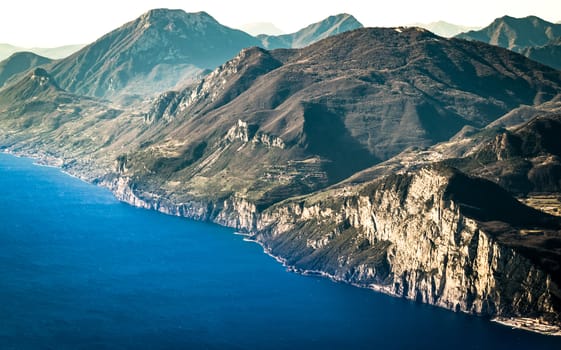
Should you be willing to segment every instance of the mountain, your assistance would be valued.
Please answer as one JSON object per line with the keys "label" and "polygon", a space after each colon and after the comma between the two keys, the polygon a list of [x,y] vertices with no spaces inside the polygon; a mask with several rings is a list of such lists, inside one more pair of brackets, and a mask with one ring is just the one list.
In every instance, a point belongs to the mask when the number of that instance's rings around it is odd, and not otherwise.
{"label": "mountain", "polygon": [[474,146],[464,158],[448,161],[448,163],[472,175],[485,178],[495,182],[516,195],[523,196],[533,193],[561,193],[561,147],[558,141],[558,136],[561,131],[561,113],[536,110],[529,121],[508,129],[499,130],[494,137],[489,137],[486,141]]}
{"label": "mountain", "polygon": [[[176,200],[184,202],[194,198],[212,201],[239,193],[260,206],[266,206],[290,196],[310,192],[337,182],[365,168],[394,156],[409,147],[429,146],[448,139],[466,126],[483,127],[521,104],[531,104],[552,99],[561,92],[561,73],[510,51],[485,44],[454,39],[446,40],[420,28],[361,29],[331,37],[302,49],[266,51],[258,48],[248,49],[204,78],[197,86],[162,96],[146,118],[153,124],[153,131],[145,135],[149,140],[145,147],[125,155],[125,176],[133,176],[136,190],[149,193],[166,187],[163,180],[181,184],[181,197]],[[224,186],[223,176],[234,179]],[[172,197],[179,187],[167,189]]]}
{"label": "mountain", "polygon": [[364,26],[351,15],[347,14],[339,14],[334,16],[330,16],[322,21],[310,25],[292,34],[276,35],[259,35],[258,37],[261,41],[263,47],[267,49],[286,48],[301,48],[328,37],[363,27]]}
{"label": "mountain", "polygon": [[243,25],[240,29],[251,35],[256,36],[261,34],[272,35],[281,35],[285,33],[272,23],[266,22],[257,22],[255,23],[250,23]]}
{"label": "mountain", "polygon": [[551,23],[534,16],[522,18],[516,18],[505,16],[497,19],[488,26],[480,30],[475,31],[471,31],[457,35],[458,38],[480,41],[494,45],[503,47],[521,53],[530,58],[541,63],[557,69],[561,69],[561,24],[557,24]]}
{"label": "mountain", "polygon": [[8,58],[0,63],[0,89],[9,79],[18,74],[26,71],[33,68],[48,64],[53,61],[45,57],[40,56],[30,52],[20,52],[13,54]]}
{"label": "mountain", "polygon": [[[217,222],[244,232],[295,271],[322,276],[458,311],[498,318],[503,322],[542,332],[558,333],[561,325],[561,268],[561,220],[522,204],[494,182],[471,176],[482,175],[488,166],[499,171],[486,177],[500,183],[510,177],[490,162],[481,164],[471,158],[477,148],[494,140],[502,131],[482,129],[522,104],[531,105],[559,97],[561,73],[505,49],[456,39],[445,40],[418,28],[387,29],[362,29],[331,37],[303,49],[266,51],[256,48],[245,50],[233,60],[211,73],[192,89],[161,96],[148,118],[155,129],[142,149],[122,156],[117,164],[117,174],[101,180],[121,199],[135,205],[177,215]],[[528,148],[524,157],[543,157],[540,163],[551,163],[536,178],[558,180],[557,161],[542,152],[553,154],[559,130],[555,123],[529,117],[539,133],[521,136]],[[335,183],[401,151],[409,151],[414,162],[424,158],[428,162],[350,182]],[[418,148],[447,141],[450,152],[468,155],[445,161],[436,154],[439,144],[428,148],[433,157]],[[397,162],[404,166],[406,158],[397,154]]]}
{"label": "mountain", "polygon": [[548,334],[559,334],[561,327],[561,294],[558,287],[561,281],[561,218],[554,217],[523,205],[494,183],[465,175],[456,169],[433,165],[383,177],[360,184],[328,189],[302,197],[293,198],[269,208],[259,216],[255,226],[248,225],[249,238],[260,243],[269,254],[279,257],[294,271],[325,276],[336,280],[456,311],[496,318],[507,324]]}
{"label": "mountain", "polygon": [[531,59],[559,70],[561,70],[561,37],[551,41],[547,44],[543,46],[536,47],[532,47],[525,49],[522,53]]}
{"label": "mountain", "polygon": [[147,95],[173,88],[177,83],[185,83],[197,77],[204,69],[213,69],[232,57],[243,48],[260,44],[257,40],[244,32],[223,26],[205,12],[187,13],[181,10],[155,9],[111,32],[67,58],[53,64],[49,70],[63,88],[71,92],[96,97],[113,97],[123,94],[136,94]]}
{"label": "mountain", "polygon": [[545,45],[550,41],[561,36],[561,25],[552,23],[535,16],[530,16],[522,18],[515,18],[508,16],[504,16],[495,20],[488,26],[480,30],[459,34],[457,38],[479,41],[506,48],[519,52],[523,51],[525,48]]}
{"label": "mountain", "polygon": [[1,102],[6,105],[11,106],[20,102],[24,102],[34,98],[50,98],[62,91],[56,82],[47,71],[42,68],[36,68],[22,79],[8,86],[1,90],[0,101]]}
{"label": "mountain", "polygon": [[475,27],[471,27],[459,25],[454,24],[443,21],[436,21],[438,22],[424,23],[416,23],[410,26],[420,27],[430,31],[440,36],[447,37],[452,37],[461,33],[473,30],[478,30],[481,28]]}
{"label": "mountain", "polygon": [[[0,137],[0,149],[34,157],[47,164],[78,169],[81,164],[92,177],[101,176],[111,170],[118,154],[107,149],[107,145],[111,144],[117,149],[133,143],[137,135],[134,128],[127,127],[142,119],[135,114],[116,109],[109,104],[90,98],[73,94],[62,89],[50,73],[42,68],[35,68],[0,89],[0,123],[2,130]],[[95,167],[93,157],[96,153],[108,155],[105,157],[95,156]]]}

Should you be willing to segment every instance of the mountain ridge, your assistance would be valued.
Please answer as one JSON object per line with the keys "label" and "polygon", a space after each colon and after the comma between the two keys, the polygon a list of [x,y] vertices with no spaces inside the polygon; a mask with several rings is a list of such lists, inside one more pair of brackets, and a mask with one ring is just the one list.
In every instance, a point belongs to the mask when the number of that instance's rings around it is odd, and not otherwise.
{"label": "mountain ridge", "polygon": [[521,18],[516,18],[509,16],[504,16],[494,20],[491,24],[481,30],[462,33],[456,36],[457,38],[480,41],[512,50],[518,52],[520,52],[529,47],[542,46],[546,44],[550,41],[561,36],[561,25],[552,23],[544,20],[536,16],[529,16]]}
{"label": "mountain ridge", "polygon": [[[204,78],[198,85],[162,98],[150,120],[156,120],[149,147],[126,154],[126,168],[146,181],[135,181],[137,188],[151,192],[162,180],[149,174],[165,173],[168,180],[180,182],[193,197],[215,193],[219,198],[239,192],[264,207],[291,195],[302,194],[341,180],[360,170],[387,159],[412,146],[428,146],[448,139],[467,125],[482,127],[521,104],[531,104],[551,99],[560,93],[561,73],[504,49],[455,39],[443,39],[423,29],[411,28],[369,29],[356,30],[326,39],[302,49],[264,51],[256,48],[244,50],[240,55]],[[222,173],[220,169],[237,178],[226,187],[220,187]],[[262,161],[257,165],[250,161],[258,154]]]}
{"label": "mountain ridge", "polygon": [[[178,83],[195,79],[205,69],[214,68],[233,56],[243,48],[258,45],[258,41],[246,33],[223,26],[205,12],[189,13],[180,10],[154,9],[116,29],[66,59],[54,63],[50,70],[64,88],[73,92],[96,97],[110,97],[127,91],[127,86],[131,94],[137,93],[148,94],[164,91],[173,87]],[[208,45],[209,40],[213,45]]]}
{"label": "mountain ridge", "polygon": [[303,28],[296,32],[290,34],[274,35],[258,35],[257,38],[261,40],[263,47],[267,49],[286,48],[302,48],[327,37],[363,27],[363,25],[351,15],[346,13],[330,16],[319,22],[311,24]]}
{"label": "mountain ridge", "polygon": [[536,47],[531,47],[527,48],[522,52],[525,56],[529,58],[556,69],[561,70],[561,36],[559,38],[552,40],[545,45]]}
{"label": "mountain ridge", "polygon": [[446,37],[448,38],[453,37],[461,33],[466,32],[472,30],[477,30],[481,28],[477,27],[467,26],[455,24],[440,20],[435,22],[425,23],[414,23],[409,26],[420,27],[428,30],[440,36]]}

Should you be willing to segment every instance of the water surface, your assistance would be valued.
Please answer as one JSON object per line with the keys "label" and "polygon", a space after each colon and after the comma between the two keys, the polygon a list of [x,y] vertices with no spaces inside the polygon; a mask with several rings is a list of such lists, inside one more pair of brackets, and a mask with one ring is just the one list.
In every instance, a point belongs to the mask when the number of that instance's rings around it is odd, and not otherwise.
{"label": "water surface", "polygon": [[287,271],[256,244],[245,242],[230,229],[135,208],[119,202],[107,191],[66,175],[53,168],[34,166],[31,160],[0,154],[0,349],[410,349],[561,349],[561,339],[511,329],[477,318],[403,300],[319,278],[302,276]]}

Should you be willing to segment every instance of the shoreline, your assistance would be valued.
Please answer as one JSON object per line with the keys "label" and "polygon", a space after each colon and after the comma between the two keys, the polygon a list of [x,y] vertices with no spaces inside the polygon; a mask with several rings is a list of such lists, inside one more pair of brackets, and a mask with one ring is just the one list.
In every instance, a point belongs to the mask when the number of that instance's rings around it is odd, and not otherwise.
{"label": "shoreline", "polygon": [[[323,271],[313,270],[303,270],[288,264],[286,259],[275,255],[271,251],[264,243],[251,238],[252,235],[236,231],[234,234],[244,236],[244,241],[258,244],[262,248],[264,253],[272,258],[282,265],[289,272],[305,276],[327,278],[333,282],[346,284],[357,288],[366,289],[395,298],[404,298],[399,295],[393,293],[384,286],[372,284],[368,285],[350,282],[342,278],[337,277]],[[547,336],[561,337],[561,326],[552,325],[538,318],[520,317],[506,317],[500,316],[489,319],[490,322],[497,323],[503,326]],[[437,305],[432,304],[422,303],[424,305],[441,308]],[[466,313],[464,313],[471,316],[480,317],[482,316]],[[450,312],[456,312],[452,310],[447,310]],[[412,300],[406,299],[412,302]]]}
{"label": "shoreline", "polygon": [[[67,171],[60,166],[52,163],[64,164],[63,160],[52,157],[34,157],[28,154],[17,154],[5,149],[0,151],[1,153],[20,158],[26,158],[32,161],[34,166],[43,166],[57,169],[62,173],[94,186],[108,189],[116,199],[133,207],[148,209],[167,215],[180,217],[195,221],[206,221],[224,227],[228,227],[234,229],[233,235],[243,236],[243,241],[257,244],[261,246],[264,254],[270,256],[283,266],[289,272],[296,273],[305,276],[312,276],[326,278],[333,282],[346,284],[358,288],[367,289],[393,297],[398,298],[404,297],[391,292],[384,286],[372,284],[364,284],[348,281],[344,279],[319,270],[304,270],[288,264],[286,259],[282,257],[274,255],[269,247],[262,242],[253,238],[252,233],[245,233],[223,224],[209,220],[200,220],[185,215],[169,213],[158,208],[149,208],[143,207],[122,199],[110,188],[96,184]],[[522,330],[549,336],[561,336],[561,326],[551,324],[539,318],[498,316],[490,319],[490,321],[514,329]],[[422,303],[430,306],[442,308],[438,304]],[[465,313],[472,316],[481,317],[480,315]],[[455,312],[454,310],[443,308],[450,312]],[[35,160],[42,162],[38,164]]]}
{"label": "shoreline", "polygon": [[526,317],[498,317],[491,319],[491,321],[514,329],[518,329],[532,332],[537,333],[544,335],[550,336],[561,337],[561,327],[548,324],[539,319],[530,318]]}

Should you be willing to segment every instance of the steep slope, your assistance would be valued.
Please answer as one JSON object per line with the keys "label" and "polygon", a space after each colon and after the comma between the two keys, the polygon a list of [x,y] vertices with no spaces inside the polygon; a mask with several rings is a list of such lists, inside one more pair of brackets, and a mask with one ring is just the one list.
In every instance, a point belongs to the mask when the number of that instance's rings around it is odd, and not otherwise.
{"label": "steep slope", "polygon": [[61,86],[71,92],[97,97],[110,97],[122,94],[135,94],[148,95],[172,88],[179,82],[183,83],[198,76],[205,69],[213,69],[238,53],[242,48],[257,45],[258,41],[246,33],[223,26],[206,13],[186,13],[181,10],[158,9],[149,11],[137,19],[128,23],[106,35],[67,58],[55,63],[50,70]]}
{"label": "steep slope", "polygon": [[[524,206],[495,184],[466,176],[456,170],[443,167],[427,167],[419,170],[391,176],[354,186],[349,185],[286,201],[270,208],[261,215],[251,237],[261,243],[270,254],[281,257],[283,262],[297,271],[328,276],[334,279],[453,310],[499,318],[507,323],[547,333],[559,333],[561,329],[561,265],[561,220]],[[517,320],[518,316],[529,319]]]}
{"label": "steep slope", "polygon": [[543,46],[533,47],[527,48],[522,52],[526,57],[559,70],[561,70],[561,37],[551,41],[547,44]]}
{"label": "steep slope", "polygon": [[148,194],[156,192],[177,202],[186,203],[192,200],[213,201],[239,194],[262,208],[288,197],[305,193],[327,186],[399,153],[411,146],[426,147],[448,139],[465,126],[483,127],[520,104],[532,104],[551,99],[561,92],[561,73],[529,60],[518,54],[494,46],[454,39],[446,40],[419,28],[359,29],[326,39],[303,49],[266,51],[258,48],[245,49],[234,59],[213,72],[192,88],[162,96],[147,118],[154,125],[141,137],[144,147],[123,157],[119,176],[128,177],[138,191]]}
{"label": "steep slope", "polygon": [[509,16],[505,16],[495,20],[488,26],[480,30],[459,34],[457,38],[479,41],[506,48],[519,52],[523,51],[525,48],[545,45],[550,41],[561,36],[561,25],[548,22],[536,16],[530,16],[522,18],[514,18]]}
{"label": "steep slope", "polygon": [[5,85],[8,80],[16,75],[26,71],[33,68],[48,64],[52,62],[49,58],[43,57],[30,52],[19,52],[12,55],[8,58],[0,63],[0,88]]}
{"label": "steep slope", "polygon": [[17,80],[10,83],[0,90],[0,150],[29,155],[46,163],[70,169],[83,178],[91,181],[111,171],[116,158],[124,148],[139,146],[135,141],[139,128],[143,126],[142,118],[130,112],[126,113],[100,101],[66,92],[62,89],[48,72],[41,68],[36,68]]}
{"label": "steep slope", "polygon": [[502,130],[485,142],[473,148],[469,156],[458,160],[447,161],[471,174],[486,178],[499,184],[513,193],[520,195],[525,195],[529,193],[561,193],[561,146],[559,142],[559,134],[561,130],[561,113],[538,112],[527,122],[508,130]]}
{"label": "steep slope", "polygon": [[292,34],[276,35],[258,35],[257,38],[261,40],[262,46],[267,49],[286,48],[301,48],[307,46],[327,37],[335,35],[363,27],[364,26],[351,15],[347,14],[338,14],[327,18],[319,22],[310,25]]}

